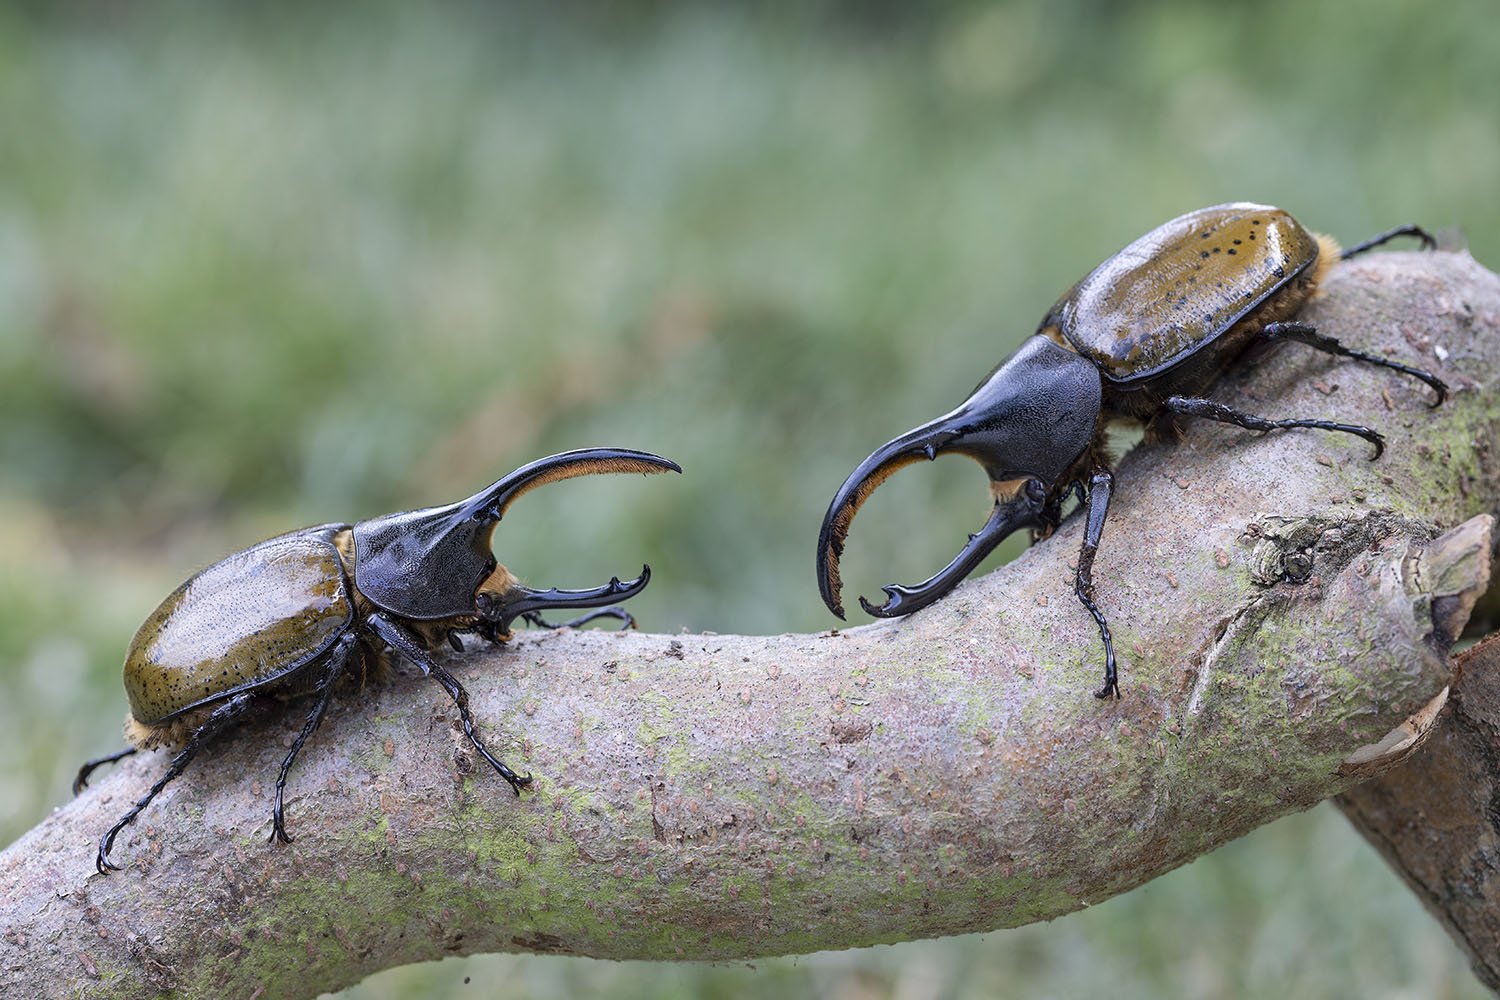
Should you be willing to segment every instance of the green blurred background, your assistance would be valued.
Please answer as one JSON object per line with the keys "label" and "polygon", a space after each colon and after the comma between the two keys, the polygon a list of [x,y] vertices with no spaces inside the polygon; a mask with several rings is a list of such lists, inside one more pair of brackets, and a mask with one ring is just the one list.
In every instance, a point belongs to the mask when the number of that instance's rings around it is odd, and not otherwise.
{"label": "green blurred background", "polygon": [[[1481,262],[1500,262],[1500,53],[1493,2],[1060,3],[808,3],[737,8],[684,3],[348,5],[81,3],[0,7],[0,685],[0,843],[8,842],[63,800],[78,759],[118,745],[122,649],[141,620],[186,574],[226,553],[294,526],[450,501],[534,457],[573,447],[611,443],[659,451],[685,466],[681,479],[596,478],[549,487],[546,502],[524,501],[497,535],[500,558],[536,585],[586,586],[649,561],[658,575],[633,608],[647,629],[759,632],[829,628],[811,573],[816,528],[833,489],[875,444],[951,406],[1096,261],[1155,224],[1189,209],[1238,198],[1271,202],[1348,241],[1403,222],[1462,227]],[[499,955],[391,971],[346,992],[346,997],[611,996],[1484,996],[1459,953],[1377,856],[1326,806],[1276,824],[1126,896],[1040,928],[738,965],[658,965]],[[894,478],[861,515],[845,565],[851,595],[935,570],[985,515],[984,475],[969,462],[946,461]]]}

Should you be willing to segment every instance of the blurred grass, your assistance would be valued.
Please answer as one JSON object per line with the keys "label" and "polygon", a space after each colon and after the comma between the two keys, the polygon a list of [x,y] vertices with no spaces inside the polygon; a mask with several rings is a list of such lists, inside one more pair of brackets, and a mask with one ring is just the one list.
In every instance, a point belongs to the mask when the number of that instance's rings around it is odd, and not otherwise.
{"label": "blurred grass", "polygon": [[[287,527],[447,501],[550,451],[602,443],[650,448],[681,462],[683,478],[579,480],[519,506],[496,537],[500,558],[534,584],[584,586],[650,561],[657,576],[633,609],[650,630],[806,631],[834,624],[817,600],[810,565],[818,521],[837,482],[876,444],[953,404],[1096,261],[1154,224],[1190,208],[1238,198],[1280,203],[1312,226],[1352,240],[1404,221],[1464,228],[1480,261],[1500,262],[1500,77],[1488,2],[1412,2],[1117,5],[1070,0],[1046,5],[817,3],[753,8],[658,3],[517,5],[64,4],[0,7],[0,561],[0,842],[8,842],[64,797],[76,760],[116,745],[122,648],[147,611],[195,567]],[[391,971],[350,996],[600,995],[1067,996],[1482,995],[1455,950],[1380,860],[1326,808],[1275,825],[1134,893],[1043,928],[737,966],[644,966],[522,955]],[[845,564],[851,594],[930,573],[984,516],[983,477],[967,463],[947,461],[893,479],[862,513]]]}

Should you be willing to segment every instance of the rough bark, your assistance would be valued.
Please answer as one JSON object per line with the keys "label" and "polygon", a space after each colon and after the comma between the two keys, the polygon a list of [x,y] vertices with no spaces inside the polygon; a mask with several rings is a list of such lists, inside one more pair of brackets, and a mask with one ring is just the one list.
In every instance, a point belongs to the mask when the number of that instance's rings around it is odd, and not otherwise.
{"label": "rough bark", "polygon": [[287,792],[293,846],[268,846],[270,787],[302,713],[297,708],[221,739],[121,837],[114,855],[127,869],[105,878],[92,873],[96,839],[165,766],[160,754],[129,760],[0,854],[0,982],[9,996],[312,996],[396,964],[478,951],[527,950],[624,958],[717,958],[799,952],[1005,927],[1057,916],[1129,889],[1283,814],[1305,808],[1402,757],[1450,680],[1448,647],[1488,577],[1500,468],[1489,447],[1500,422],[1500,280],[1462,253],[1382,254],[1335,268],[1325,295],[1302,315],[1347,342],[1437,369],[1455,390],[1436,411],[1421,383],[1288,344],[1221,381],[1212,395],[1244,410],[1370,423],[1389,436],[1383,460],[1355,438],[1311,431],[1264,435],[1192,420],[1178,443],[1139,447],[1124,460],[1095,576],[1121,655],[1123,701],[1096,701],[1101,659],[1094,625],[1070,592],[1080,528],[1076,518],[1019,559],[908,619],[813,635],[528,634],[503,647],[450,656],[491,746],[538,779],[519,799],[469,749],[442,691],[410,674],[340,700],[301,756]]}
{"label": "rough bark", "polygon": [[1378,779],[1353,788],[1336,800],[1347,817],[1380,851],[1469,956],[1476,975],[1487,987],[1500,993],[1500,748],[1500,633],[1457,656],[1453,692],[1433,736],[1412,760]]}

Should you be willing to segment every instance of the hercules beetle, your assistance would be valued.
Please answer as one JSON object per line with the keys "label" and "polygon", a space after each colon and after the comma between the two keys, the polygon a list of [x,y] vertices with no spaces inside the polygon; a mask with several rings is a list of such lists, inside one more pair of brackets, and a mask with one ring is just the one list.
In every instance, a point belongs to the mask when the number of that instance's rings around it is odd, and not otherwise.
{"label": "hercules beetle", "polygon": [[839,559],[852,518],[873,490],[902,466],[953,451],[979,461],[990,479],[994,505],[988,520],[944,569],[916,586],[886,585],[887,602],[877,608],[861,597],[865,612],[881,618],[909,614],[940,599],[970,573],[1003,538],[1026,527],[1038,541],[1056,528],[1064,500],[1075,493],[1085,509],[1085,527],[1075,580],[1075,595],[1096,621],[1105,649],[1105,676],[1097,697],[1120,696],[1112,642],[1106,617],[1095,603],[1092,570],[1114,484],[1105,445],[1104,426],[1112,420],[1194,415],[1255,430],[1317,428],[1354,434],[1371,442],[1377,459],[1384,449],[1381,435],[1367,427],[1309,419],[1273,420],[1241,412],[1199,396],[1255,340],[1286,340],[1415,376],[1436,390],[1435,407],[1446,397],[1446,384],[1428,372],[1352,349],[1290,318],[1313,295],[1336,257],[1344,260],[1403,235],[1416,236],[1431,250],[1434,240],[1417,226],[1398,227],[1347,250],[1303,228],[1290,214],[1273,207],[1239,202],[1202,209],[1169,221],[1136,240],[1095,268],[1051,307],[1034,334],[987,376],[958,408],[884,444],[857,466],[833,498],[820,530],[815,570],[822,599],[841,618]]}
{"label": "hercules beetle", "polygon": [[[184,744],[163,775],[101,839],[96,860],[100,874],[115,868],[108,856],[117,834],[184,770],[203,745],[258,702],[314,694],[315,702],[281,767],[275,790],[272,841],[291,842],[284,825],[283,794],[288,771],[302,746],[323,720],[337,680],[346,672],[359,677],[389,649],[400,653],[441,685],[456,704],[470,742],[517,794],[529,781],[493,756],[474,729],[465,688],[428,653],[444,639],[460,651],[459,632],[473,632],[492,642],[508,639],[514,618],[555,629],[540,617],[543,610],[598,607],[639,594],[650,580],[649,565],[637,579],[586,590],[534,590],[521,584],[491,553],[491,533],[515,498],[539,485],[588,474],[681,472],[676,464],[649,452],[599,447],[562,453],[527,464],[471,497],[446,506],[389,514],[354,524],[330,523],[272,538],[230,556],[188,579],[145,620],[128,648],[123,673],[130,708],[124,731],[131,747],[83,764],[72,787],[77,795],[95,767],[156,746]],[[608,607],[563,624],[575,625],[603,615],[634,623],[620,607]]]}

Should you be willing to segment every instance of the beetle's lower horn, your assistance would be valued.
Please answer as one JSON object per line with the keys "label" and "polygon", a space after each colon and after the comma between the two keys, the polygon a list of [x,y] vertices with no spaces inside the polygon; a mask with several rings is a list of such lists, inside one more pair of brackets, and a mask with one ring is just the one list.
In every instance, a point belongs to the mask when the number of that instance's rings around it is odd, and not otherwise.
{"label": "beetle's lower horn", "polygon": [[596,588],[580,590],[566,590],[555,588],[539,590],[516,584],[506,592],[503,603],[499,603],[486,613],[486,617],[497,622],[502,631],[508,629],[510,622],[524,614],[545,612],[551,610],[589,608],[609,605],[631,598],[644,590],[650,579],[650,565],[643,565],[642,575],[632,580],[622,581],[615,577],[606,585]]}
{"label": "beetle's lower horn", "polygon": [[845,618],[840,596],[841,586],[839,562],[852,519],[871,493],[898,469],[918,461],[934,459],[958,433],[942,426],[949,420],[946,416],[906,433],[884,444],[869,456],[850,474],[833,499],[822,523],[817,549],[816,572],[821,597],[830,610],[841,619]]}
{"label": "beetle's lower horn", "polygon": [[674,462],[651,453],[623,448],[590,448],[559,453],[533,462],[521,467],[461,504],[461,512],[476,521],[499,521],[512,501],[527,492],[545,484],[590,474],[621,473],[653,474],[669,471],[682,472],[681,468]]}
{"label": "beetle's lower horn", "polygon": [[914,586],[886,585],[881,588],[888,595],[885,604],[876,607],[861,596],[860,602],[863,609],[872,616],[887,618],[905,615],[925,607],[944,596],[973,571],[1003,539],[1021,528],[1039,526],[1039,522],[1029,506],[1022,500],[996,503],[987,522],[979,532],[970,536],[965,546],[947,566],[925,581]]}

